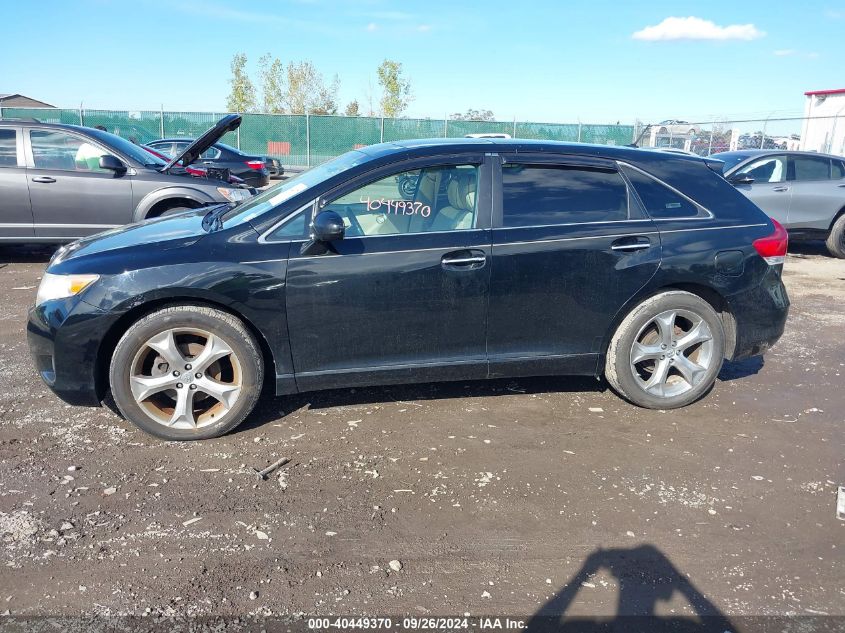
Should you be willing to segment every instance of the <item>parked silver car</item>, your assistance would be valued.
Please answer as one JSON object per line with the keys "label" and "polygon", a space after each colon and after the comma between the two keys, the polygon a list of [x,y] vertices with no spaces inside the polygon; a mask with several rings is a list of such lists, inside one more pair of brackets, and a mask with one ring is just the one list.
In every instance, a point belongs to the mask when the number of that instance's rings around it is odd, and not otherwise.
{"label": "parked silver car", "polygon": [[795,239],[824,239],[831,255],[845,259],[845,157],[806,152],[769,150],[742,150],[717,154],[713,157],[724,161],[723,172],[726,179],[771,217],[779,221]]}

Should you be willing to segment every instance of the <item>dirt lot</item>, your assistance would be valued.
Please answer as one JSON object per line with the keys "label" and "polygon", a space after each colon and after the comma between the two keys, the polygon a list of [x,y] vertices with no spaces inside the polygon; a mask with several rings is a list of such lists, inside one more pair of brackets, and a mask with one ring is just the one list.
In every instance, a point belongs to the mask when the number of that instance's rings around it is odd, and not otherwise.
{"label": "dirt lot", "polygon": [[[602,615],[621,613],[845,614],[845,523],[835,517],[836,486],[845,483],[845,265],[808,246],[788,257],[786,277],[793,305],[786,335],[764,359],[727,365],[712,395],[677,413],[641,410],[622,402],[602,383],[587,379],[533,379],[338,391],[264,400],[250,422],[226,438],[198,443],[164,443],[135,430],[107,410],[69,407],[57,400],[38,379],[31,364],[24,334],[25,314],[50,251],[0,248],[0,471],[0,612],[18,614],[455,614],[470,613]],[[287,455],[292,461],[266,481],[258,483],[253,471]]]}

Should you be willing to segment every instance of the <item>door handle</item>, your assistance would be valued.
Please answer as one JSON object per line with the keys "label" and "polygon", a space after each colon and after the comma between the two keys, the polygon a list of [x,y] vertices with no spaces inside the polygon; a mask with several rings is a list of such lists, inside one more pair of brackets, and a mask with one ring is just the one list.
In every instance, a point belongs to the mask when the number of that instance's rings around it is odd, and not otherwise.
{"label": "door handle", "polygon": [[772,191],[777,192],[785,192],[789,190],[789,186],[780,186],[772,189]]}
{"label": "door handle", "polygon": [[56,182],[56,179],[48,176],[37,176],[32,178],[32,181],[38,183],[52,183]]}
{"label": "door handle", "polygon": [[476,269],[484,266],[487,259],[483,251],[471,250],[464,250],[450,253],[443,255],[441,259],[441,267],[449,269]]}
{"label": "door handle", "polygon": [[648,249],[652,246],[651,241],[648,237],[642,236],[630,236],[617,239],[611,245],[611,251],[631,252]]}

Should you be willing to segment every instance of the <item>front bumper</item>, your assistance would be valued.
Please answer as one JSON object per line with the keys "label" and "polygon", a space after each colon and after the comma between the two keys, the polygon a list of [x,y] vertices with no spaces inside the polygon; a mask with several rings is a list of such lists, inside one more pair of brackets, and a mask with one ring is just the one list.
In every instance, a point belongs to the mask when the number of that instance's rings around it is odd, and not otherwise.
{"label": "front bumper", "polygon": [[99,368],[97,364],[100,347],[105,335],[117,319],[118,315],[110,315],[74,297],[74,298],[50,301],[30,309],[27,327],[27,339],[36,369],[44,382],[60,398],[71,405],[96,406],[100,404],[102,394],[98,393]]}
{"label": "front bumper", "polygon": [[782,281],[780,271],[771,267],[759,285],[740,294],[732,296],[729,301],[736,327],[734,350],[729,360],[738,360],[762,354],[778,341],[784,331],[790,304],[786,289]]}

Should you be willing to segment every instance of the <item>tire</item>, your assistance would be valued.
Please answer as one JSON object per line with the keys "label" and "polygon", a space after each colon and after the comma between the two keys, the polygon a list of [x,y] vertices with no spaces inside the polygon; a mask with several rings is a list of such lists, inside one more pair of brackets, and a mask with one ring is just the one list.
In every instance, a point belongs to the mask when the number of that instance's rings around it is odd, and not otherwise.
{"label": "tire", "polygon": [[155,217],[166,217],[178,214],[192,209],[189,207],[173,207],[167,209]]}
{"label": "tire", "polygon": [[[724,360],[725,336],[721,319],[708,303],[696,295],[685,291],[667,291],[646,299],[626,316],[612,337],[606,357],[605,376],[614,391],[633,404],[650,409],[672,409],[685,406],[699,399],[712,388]],[[656,380],[664,375],[665,380]]]}
{"label": "tire", "polygon": [[253,410],[260,395],[263,382],[263,359],[257,342],[241,321],[228,313],[202,306],[183,305],[161,309],[140,319],[129,328],[117,344],[110,364],[109,379],[114,402],[123,416],[145,432],[166,440],[198,440],[221,436],[238,426]]}
{"label": "tire", "polygon": [[834,222],[826,241],[827,248],[830,254],[834,257],[845,259],[845,212]]}

